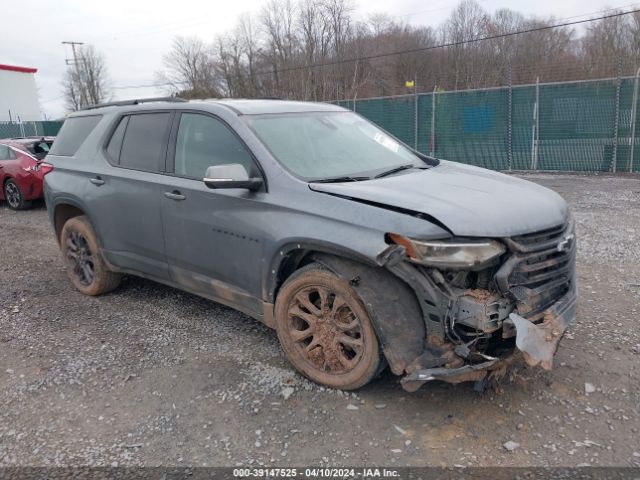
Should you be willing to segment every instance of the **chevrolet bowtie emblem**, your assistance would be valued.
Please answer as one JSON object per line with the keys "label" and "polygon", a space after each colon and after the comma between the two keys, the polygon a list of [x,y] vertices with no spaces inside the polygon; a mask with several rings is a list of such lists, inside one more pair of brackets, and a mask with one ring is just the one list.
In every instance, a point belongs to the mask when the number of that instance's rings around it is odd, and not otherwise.
{"label": "chevrolet bowtie emblem", "polygon": [[570,250],[571,248],[572,243],[574,239],[574,234],[571,234],[566,236],[558,243],[556,248],[558,252],[566,252]]}

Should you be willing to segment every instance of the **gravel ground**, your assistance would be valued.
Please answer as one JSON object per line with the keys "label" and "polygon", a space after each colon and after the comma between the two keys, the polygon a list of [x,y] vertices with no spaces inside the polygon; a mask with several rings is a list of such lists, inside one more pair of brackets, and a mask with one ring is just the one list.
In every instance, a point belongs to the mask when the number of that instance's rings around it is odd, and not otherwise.
{"label": "gravel ground", "polygon": [[640,177],[526,174],[525,178],[555,189],[570,202],[577,222],[581,295],[577,318],[561,344],[553,372],[548,373],[526,370],[517,378],[483,394],[474,391],[472,384],[450,385],[432,382],[413,394],[404,393],[395,377],[388,373],[355,394],[330,391],[307,381],[294,372],[283,357],[274,332],[234,310],[149,281],[128,276],[115,292],[98,298],[83,297],[68,283],[43,205],[17,214],[0,205],[0,458],[0,465],[187,465],[204,466],[266,465],[557,466],[640,466],[640,371],[640,337],[638,323],[640,288]]}

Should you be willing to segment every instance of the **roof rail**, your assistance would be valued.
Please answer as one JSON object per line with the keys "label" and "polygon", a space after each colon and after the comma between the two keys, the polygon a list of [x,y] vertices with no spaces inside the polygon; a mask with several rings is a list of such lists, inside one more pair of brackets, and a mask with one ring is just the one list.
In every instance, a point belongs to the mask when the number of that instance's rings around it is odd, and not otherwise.
{"label": "roof rail", "polygon": [[92,105],[79,110],[81,111],[94,109],[111,106],[123,106],[136,105],[144,103],[157,102],[164,102],[183,103],[188,101],[179,97],[155,97],[153,98],[148,98],[128,100],[110,102]]}

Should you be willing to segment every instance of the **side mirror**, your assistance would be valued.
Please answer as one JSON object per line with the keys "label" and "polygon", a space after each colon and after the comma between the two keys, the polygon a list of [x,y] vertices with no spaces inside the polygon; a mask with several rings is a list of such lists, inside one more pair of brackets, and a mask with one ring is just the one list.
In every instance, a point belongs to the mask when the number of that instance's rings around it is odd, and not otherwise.
{"label": "side mirror", "polygon": [[203,181],[207,187],[212,189],[231,188],[236,188],[247,189],[251,191],[257,191],[263,184],[262,178],[250,178],[245,168],[240,164],[225,164],[208,167]]}

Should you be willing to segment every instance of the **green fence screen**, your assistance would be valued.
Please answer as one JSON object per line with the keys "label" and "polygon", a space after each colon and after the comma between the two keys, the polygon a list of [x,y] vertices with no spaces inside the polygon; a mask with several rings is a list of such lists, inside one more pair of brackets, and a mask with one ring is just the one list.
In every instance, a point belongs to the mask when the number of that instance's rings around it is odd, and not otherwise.
{"label": "green fence screen", "polygon": [[0,139],[6,138],[32,136],[56,136],[61,127],[63,122],[59,121],[39,121],[35,122],[24,122],[20,123],[10,122],[0,122]]}
{"label": "green fence screen", "polygon": [[[498,170],[526,170],[604,172],[640,172],[640,122],[637,117],[640,109],[639,80],[634,77],[534,85],[524,85],[464,91],[437,92],[425,94],[341,101],[337,103],[368,118],[404,142],[422,152],[436,157]],[[0,138],[39,135],[56,135],[63,122],[44,121],[16,123],[0,122]]]}
{"label": "green fence screen", "polygon": [[637,113],[640,108],[637,78],[625,78],[492,88],[477,90],[442,92],[405,96],[341,101],[337,103],[366,117],[419,151],[441,158],[497,170],[527,170],[605,172],[640,172],[640,124]]}

